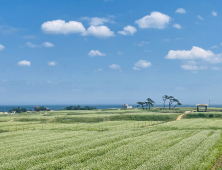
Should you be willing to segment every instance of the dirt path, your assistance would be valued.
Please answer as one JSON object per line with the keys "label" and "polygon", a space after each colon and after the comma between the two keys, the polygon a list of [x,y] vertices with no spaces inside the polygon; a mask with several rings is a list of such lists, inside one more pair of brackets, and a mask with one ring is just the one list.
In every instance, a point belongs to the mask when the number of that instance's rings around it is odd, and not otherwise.
{"label": "dirt path", "polygon": [[185,113],[179,116],[178,117],[176,120],[181,120],[184,115],[190,113],[192,111],[185,111]]}

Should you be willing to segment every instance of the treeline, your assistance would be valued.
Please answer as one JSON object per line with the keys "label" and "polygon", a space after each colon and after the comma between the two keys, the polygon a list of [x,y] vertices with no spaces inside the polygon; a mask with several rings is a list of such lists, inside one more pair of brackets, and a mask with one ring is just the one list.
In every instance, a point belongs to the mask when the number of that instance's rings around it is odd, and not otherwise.
{"label": "treeline", "polygon": [[80,105],[76,106],[69,106],[63,109],[66,110],[91,110],[98,109],[96,107],[92,107],[88,106],[82,107]]}
{"label": "treeline", "polygon": [[[174,103],[174,105],[173,109],[174,109],[178,106],[182,105],[179,100],[175,98],[172,96],[165,95],[162,97],[163,101],[163,109],[165,109],[165,103],[168,102],[169,102],[169,111]],[[155,102],[150,98],[147,98],[145,102],[137,102],[138,106],[137,104],[137,107],[141,106],[144,111],[145,107],[146,109],[149,108],[149,109],[154,106]]]}
{"label": "treeline", "polygon": [[8,111],[11,113],[15,112],[18,113],[22,113],[27,111],[27,109],[26,108],[22,108],[18,107],[19,108],[13,108]]}

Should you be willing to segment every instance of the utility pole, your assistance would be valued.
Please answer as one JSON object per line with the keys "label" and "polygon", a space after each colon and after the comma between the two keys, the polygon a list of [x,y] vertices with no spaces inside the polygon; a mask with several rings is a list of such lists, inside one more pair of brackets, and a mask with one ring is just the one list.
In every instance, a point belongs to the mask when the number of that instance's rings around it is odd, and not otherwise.
{"label": "utility pole", "polygon": [[209,98],[209,108],[210,106],[210,102],[211,100]]}

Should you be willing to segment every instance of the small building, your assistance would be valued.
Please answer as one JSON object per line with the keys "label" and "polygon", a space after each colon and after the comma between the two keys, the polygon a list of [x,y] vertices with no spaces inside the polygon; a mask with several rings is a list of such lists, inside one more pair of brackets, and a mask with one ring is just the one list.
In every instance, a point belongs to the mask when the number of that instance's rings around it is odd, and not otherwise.
{"label": "small building", "polygon": [[40,106],[34,106],[34,111],[38,111],[39,107]]}
{"label": "small building", "polygon": [[196,105],[197,107],[197,112],[199,112],[199,107],[205,107],[205,111],[204,109],[205,113],[207,110],[208,104],[198,104]]}
{"label": "small building", "polygon": [[129,104],[126,104],[122,105],[122,108],[125,109],[132,109],[132,106],[128,105]]}

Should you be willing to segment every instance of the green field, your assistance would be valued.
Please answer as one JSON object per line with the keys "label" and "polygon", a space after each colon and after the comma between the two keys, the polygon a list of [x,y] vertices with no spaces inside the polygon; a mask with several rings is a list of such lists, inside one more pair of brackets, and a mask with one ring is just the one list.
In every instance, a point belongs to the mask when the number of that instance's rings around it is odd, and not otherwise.
{"label": "green field", "polygon": [[222,153],[222,119],[214,116],[221,113],[212,107],[212,111],[206,114],[213,114],[213,117],[187,116],[191,114],[199,115],[200,113],[190,113],[181,120],[175,121],[178,116],[186,111],[193,110],[196,108],[181,108],[176,110],[166,110],[152,109],[151,111],[138,109],[128,110],[102,110],[80,111],[63,111],[28,113],[23,113],[12,115],[0,116],[0,151],[0,169],[85,169],[114,169],[112,170],[121,169],[157,169],[161,170],[168,169],[186,170],[199,169],[212,169],[218,159]]}

